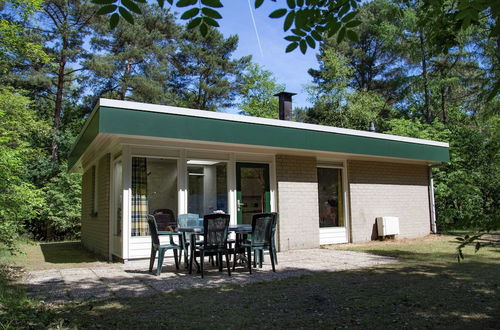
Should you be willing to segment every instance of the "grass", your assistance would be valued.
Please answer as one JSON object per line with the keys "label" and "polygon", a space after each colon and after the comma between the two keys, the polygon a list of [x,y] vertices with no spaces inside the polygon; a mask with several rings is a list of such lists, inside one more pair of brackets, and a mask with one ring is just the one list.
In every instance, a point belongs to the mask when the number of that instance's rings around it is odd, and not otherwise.
{"label": "grass", "polygon": [[0,257],[5,263],[17,266],[27,270],[38,270],[87,267],[102,264],[105,259],[84,249],[80,242],[74,241],[41,243],[37,242],[25,241],[18,244],[21,252],[16,255],[11,255],[8,251],[0,249]]}
{"label": "grass", "polygon": [[[72,328],[150,328],[157,327],[180,328],[405,328],[469,329],[473,328],[494,329],[500,328],[500,307],[499,280],[500,269],[499,250],[483,249],[476,254],[468,249],[465,261],[459,264],[455,258],[455,244],[451,242],[453,238],[448,236],[395,242],[378,242],[367,244],[338,246],[334,249],[347,249],[401,258],[398,263],[350,271],[322,273],[266,283],[208,289],[193,289],[143,298],[115,299],[100,302],[54,306],[40,312],[42,321],[33,327],[61,326]],[[26,307],[29,314],[33,312],[33,308]],[[21,322],[15,326],[27,325]]]}

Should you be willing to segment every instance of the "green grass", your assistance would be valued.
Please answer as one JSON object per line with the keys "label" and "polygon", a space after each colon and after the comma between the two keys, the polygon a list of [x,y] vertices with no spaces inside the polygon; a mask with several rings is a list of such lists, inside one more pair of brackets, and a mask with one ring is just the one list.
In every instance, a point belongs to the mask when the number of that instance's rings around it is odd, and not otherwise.
{"label": "green grass", "polygon": [[0,249],[0,258],[6,263],[21,267],[27,270],[38,270],[87,267],[104,263],[103,258],[84,249],[80,242],[75,241],[42,243],[26,241],[19,244],[20,253],[12,255],[8,251]]}
{"label": "green grass", "polygon": [[455,245],[452,237],[432,238],[397,242],[379,242],[368,244],[333,247],[401,258],[399,263],[357,270],[316,274],[266,283],[208,289],[185,290],[151,297],[124,299],[114,299],[100,302],[57,306],[42,312],[45,327],[61,325],[78,328],[153,328],[157,327],[180,328],[367,328],[498,329],[500,325],[500,269],[499,250],[483,249],[476,254],[471,250],[466,250],[466,260],[459,264],[455,258]]}

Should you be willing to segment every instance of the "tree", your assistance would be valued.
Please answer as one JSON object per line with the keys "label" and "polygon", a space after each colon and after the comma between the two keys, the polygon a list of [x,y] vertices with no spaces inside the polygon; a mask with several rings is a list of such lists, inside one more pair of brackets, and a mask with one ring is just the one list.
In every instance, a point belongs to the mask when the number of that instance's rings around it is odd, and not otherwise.
{"label": "tree", "polygon": [[241,100],[240,104],[241,114],[266,118],[278,118],[279,106],[277,97],[274,95],[285,90],[285,86],[277,83],[271,72],[267,71],[257,64],[251,63],[248,67],[243,77],[241,89]]}
{"label": "tree", "polygon": [[327,49],[319,56],[320,64],[320,70],[313,71],[314,84],[308,87],[310,98],[314,105],[306,111],[305,121],[310,123],[328,125],[340,127],[366,130],[370,122],[374,122],[382,116],[384,111],[387,111],[385,99],[375,92],[369,91],[362,89],[358,90],[350,87],[355,76],[355,69],[349,65],[349,59],[344,56],[333,49]]}
{"label": "tree", "polygon": [[40,9],[41,5],[41,1],[37,0],[25,0],[21,1],[11,1],[4,5],[9,8],[2,10],[0,17],[0,75],[1,79],[4,83],[12,70],[16,71],[17,67],[22,66],[24,62],[37,63],[46,63],[49,59],[42,46],[30,37],[29,32],[23,25],[23,21],[28,20],[34,12]]}
{"label": "tree", "polygon": [[32,104],[28,98],[17,93],[11,89],[5,88],[0,88],[0,243],[10,250],[15,251],[17,239],[23,228],[24,221],[35,217],[43,201],[41,191],[37,189],[30,183],[25,171],[25,164],[30,161],[36,151],[31,148],[27,142],[33,131],[44,127],[43,123],[38,120],[32,108]]}
{"label": "tree", "polygon": [[180,34],[180,27],[175,23],[174,18],[167,10],[158,10],[147,5],[140,6],[142,14],[133,26],[122,21],[115,29],[111,30],[106,20],[101,19],[94,24],[91,42],[93,54],[85,64],[90,71],[92,75],[88,85],[94,92],[94,99],[102,96],[124,100],[126,99],[163,104],[176,104],[175,95],[168,86],[168,82],[172,69],[170,62],[174,54],[178,38]]}
{"label": "tree", "polygon": [[38,94],[53,102],[53,136],[51,146],[51,157],[54,162],[58,160],[58,142],[61,126],[61,122],[64,112],[64,103],[67,97],[73,92],[71,84],[79,78],[76,74],[83,69],[81,60],[86,58],[87,52],[84,43],[85,39],[89,32],[89,25],[94,15],[94,8],[79,0],[50,0],[43,3],[39,25],[37,29],[41,30],[45,40],[45,49],[54,62],[35,69],[29,76],[30,84],[40,90]]}
{"label": "tree", "polygon": [[202,37],[197,31],[189,30],[185,31],[179,41],[179,47],[172,59],[175,69],[174,76],[170,81],[172,88],[178,92],[181,100],[179,105],[198,109],[213,110],[232,106],[240,88],[242,75],[252,56],[247,56],[231,60],[232,53],[236,50],[238,43],[238,36],[231,36],[226,39],[219,31],[211,28],[206,37]]}
{"label": "tree", "polygon": [[393,93],[398,91],[397,86],[401,86],[402,80],[402,69],[395,64],[399,56],[392,50],[387,36],[393,34],[400,20],[398,6],[386,0],[375,0],[362,5],[357,16],[362,23],[352,29],[358,36],[357,41],[345,40],[339,43],[335,37],[327,38],[320,44],[320,53],[317,57],[320,65],[320,70],[309,69],[309,73],[317,84],[329,83],[320,77],[320,71],[324,70],[323,60],[326,50],[331,49],[348,58],[347,65],[353,69],[353,79],[349,81],[348,87],[359,90],[372,91],[384,96],[389,104],[394,103],[396,97]]}

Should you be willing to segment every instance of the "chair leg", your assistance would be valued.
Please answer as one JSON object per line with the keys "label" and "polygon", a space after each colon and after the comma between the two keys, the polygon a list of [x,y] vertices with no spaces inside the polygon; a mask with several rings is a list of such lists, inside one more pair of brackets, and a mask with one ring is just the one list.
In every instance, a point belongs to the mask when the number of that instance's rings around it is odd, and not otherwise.
{"label": "chair leg", "polygon": [[237,259],[236,261],[237,258],[236,257],[236,246],[233,253],[233,267],[232,265],[233,269],[232,268],[233,272],[235,271],[236,263]]}
{"label": "chair leg", "polygon": [[200,253],[200,264],[201,278],[204,278],[204,250],[201,250]]}
{"label": "chair leg", "polygon": [[183,235],[181,237],[182,242],[182,246],[183,250],[182,251],[184,255],[184,259],[186,267],[188,264],[188,248],[187,239],[184,235],[184,232]]}
{"label": "chair leg", "polygon": [[274,273],[275,271],[275,252],[273,247],[272,244],[271,244],[269,253],[271,261],[272,269]]}
{"label": "chair leg", "polygon": [[192,274],[193,260],[195,252],[192,249],[190,254],[189,261],[189,274]]}
{"label": "chair leg", "polygon": [[259,268],[262,268],[263,262],[264,250],[262,249],[260,250],[259,251]]}
{"label": "chair leg", "polygon": [[164,257],[166,250],[162,249],[159,249],[158,252],[158,259],[156,275],[159,276],[161,273]]}
{"label": "chair leg", "polygon": [[[225,257],[226,255],[226,262],[228,271],[228,275],[231,276],[231,271],[230,267],[231,268],[229,260],[229,254],[226,250]],[[221,264],[222,262],[222,255],[221,257]]]}
{"label": "chair leg", "polygon": [[276,248],[274,241],[274,239],[272,245],[274,260],[275,264],[278,265],[278,261],[277,257]]}
{"label": "chair leg", "polygon": [[152,272],[153,268],[156,255],[156,252],[157,250],[153,248],[152,247],[151,252],[150,261],[149,272]]}
{"label": "chair leg", "polygon": [[223,253],[217,253],[217,262],[219,267],[219,271],[222,272],[223,270],[223,264],[222,259],[223,261],[222,254]]}
{"label": "chair leg", "polygon": [[179,266],[178,253],[177,249],[175,249],[173,250],[174,254],[175,266],[177,270],[179,270]]}
{"label": "chair leg", "polygon": [[252,274],[252,253],[251,248],[247,248],[248,260],[248,269],[250,274]]}

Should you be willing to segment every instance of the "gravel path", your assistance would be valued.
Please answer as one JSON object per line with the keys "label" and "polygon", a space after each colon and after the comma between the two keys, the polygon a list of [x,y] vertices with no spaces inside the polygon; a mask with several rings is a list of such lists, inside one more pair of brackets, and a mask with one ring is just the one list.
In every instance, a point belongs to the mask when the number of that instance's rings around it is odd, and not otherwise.
{"label": "gravel path", "polygon": [[54,270],[30,271],[21,283],[26,286],[28,295],[50,302],[59,302],[101,300],[116,297],[135,297],[170,292],[181,289],[217,287],[234,284],[239,285],[251,283],[276,280],[321,272],[330,272],[354,269],[395,262],[395,258],[372,255],[365,253],[327,249],[310,249],[308,250],[296,250],[278,253],[279,264],[276,268],[276,273],[272,272],[268,255],[262,268],[256,268],[251,276],[244,267],[238,266],[230,278],[227,274],[227,270],[221,273],[216,269],[207,265],[204,279],[198,274],[189,275],[182,265],[180,270],[176,271],[172,260],[167,260],[160,276],[154,276],[148,272],[148,261],[136,261],[123,264],[111,264],[103,266]]}

